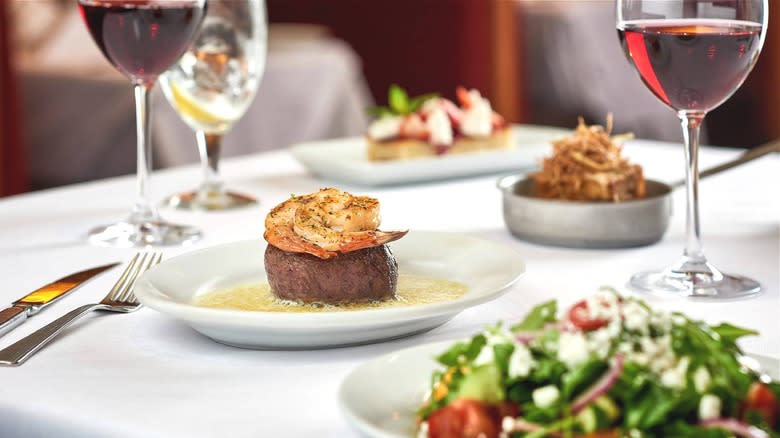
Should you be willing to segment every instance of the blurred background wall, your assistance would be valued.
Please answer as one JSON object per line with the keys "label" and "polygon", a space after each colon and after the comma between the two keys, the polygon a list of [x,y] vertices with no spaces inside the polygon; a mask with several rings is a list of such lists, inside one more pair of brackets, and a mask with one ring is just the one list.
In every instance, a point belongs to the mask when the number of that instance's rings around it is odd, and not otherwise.
{"label": "blurred background wall", "polygon": [[[680,142],[677,118],[647,91],[624,58],[616,36],[612,0],[266,0],[271,25],[267,69],[257,97],[249,111],[226,138],[225,156],[286,147],[300,141],[362,134],[368,121],[362,109],[375,103],[385,103],[387,86],[396,82],[415,94],[435,91],[452,98],[457,85],[477,88],[492,100],[495,108],[511,121],[573,127],[579,114],[592,123],[603,123],[608,112],[613,112],[617,132],[632,131],[639,137]],[[74,0],[5,0],[0,3],[4,21],[0,21],[0,182],[0,195],[134,172],[135,145],[131,86],[101,56],[79,19]],[[767,42],[755,71],[735,96],[708,117],[705,136],[709,144],[747,148],[780,136],[780,87],[774,79],[780,71],[780,10],[772,7]],[[156,164],[162,167],[194,162],[197,158],[192,132],[179,120],[159,93],[155,98],[154,133]]]}

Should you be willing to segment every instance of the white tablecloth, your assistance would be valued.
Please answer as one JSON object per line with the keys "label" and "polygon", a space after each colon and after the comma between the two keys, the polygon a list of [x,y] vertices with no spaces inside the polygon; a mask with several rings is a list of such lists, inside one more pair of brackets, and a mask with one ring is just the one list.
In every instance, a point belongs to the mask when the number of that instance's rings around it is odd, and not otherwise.
{"label": "white tablecloth", "polygon": [[[381,344],[317,351],[248,351],[217,344],[149,308],[127,315],[99,315],[81,322],[20,368],[0,368],[0,434],[4,437],[137,437],[141,438],[357,436],[340,414],[335,398],[340,381],[359,363],[400,348],[469,335],[497,319],[517,319],[535,303],[557,296],[565,305],[603,285],[622,286],[632,272],[664,266],[682,253],[684,215],[677,213],[663,242],[645,248],[603,251],[572,250],[531,245],[513,239],[503,227],[499,193],[494,187],[495,177],[482,178],[373,190],[347,186],[343,188],[381,198],[385,226],[465,232],[513,246],[527,261],[527,273],[504,297],[465,311],[443,326],[424,334]],[[762,330],[763,336],[744,341],[746,351],[780,357],[778,337],[780,303],[778,237],[780,171],[776,155],[704,181],[701,188],[704,240],[707,255],[721,268],[758,278],[767,290],[759,299],[724,303],[695,303],[672,300],[653,304],[682,310],[712,322],[726,320]],[[0,200],[0,305],[5,305],[27,292],[64,274],[110,261],[127,260],[134,251],[92,247],[82,241],[88,227],[123,217],[133,196],[134,180],[123,177]],[[259,207],[228,213],[192,213],[165,211],[168,219],[200,225],[206,232],[205,240],[191,247],[166,250],[168,256],[228,241],[259,238],[267,209],[294,193],[306,193],[329,183],[311,178],[284,150],[228,160],[223,168],[231,186],[256,194],[263,200]],[[101,299],[118,274],[113,271],[94,280],[0,340],[1,349],[76,306]],[[682,147],[638,142],[627,151],[645,165],[647,175],[671,182],[683,173]],[[174,191],[192,186],[200,174],[193,166],[161,172],[153,178],[152,191],[159,198]],[[701,162],[712,164],[736,155],[736,150],[703,150]],[[675,193],[675,211],[683,212],[683,192]]]}

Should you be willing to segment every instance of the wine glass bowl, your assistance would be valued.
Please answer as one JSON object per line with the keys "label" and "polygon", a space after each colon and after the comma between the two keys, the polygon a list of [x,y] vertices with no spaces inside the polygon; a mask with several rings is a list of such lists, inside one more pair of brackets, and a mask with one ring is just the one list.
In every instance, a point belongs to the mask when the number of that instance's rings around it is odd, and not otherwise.
{"label": "wine glass bowl", "polygon": [[86,26],[93,39],[103,54],[115,68],[133,82],[135,96],[137,135],[137,196],[131,214],[125,221],[93,229],[89,233],[90,242],[101,245],[124,247],[155,245],[172,245],[193,241],[201,238],[201,231],[194,227],[169,223],[161,219],[156,209],[149,200],[147,176],[151,169],[150,101],[149,94],[160,74],[170,67],[184,52],[194,36],[204,16],[205,0],[78,0],[79,11]]}
{"label": "wine glass bowl", "polygon": [[682,258],[666,269],[636,274],[629,280],[629,287],[640,292],[713,299],[731,299],[755,296],[762,290],[759,282],[742,276],[723,273],[708,261],[702,250],[698,203],[698,155],[700,127],[707,113],[727,100],[741,86],[756,63],[766,35],[768,15],[768,0],[616,0],[617,31],[626,56],[650,91],[662,102],[676,112],[682,124],[686,163],[686,245]]}
{"label": "wine glass bowl", "polygon": [[220,177],[218,167],[223,135],[242,117],[253,100],[265,66],[267,28],[263,0],[208,0],[208,12],[194,41],[178,62],[162,76],[161,83],[166,98],[185,123],[195,131],[204,176],[200,187],[195,190],[170,196],[166,201],[167,205],[184,209],[223,210],[255,204],[255,198],[226,190]]}

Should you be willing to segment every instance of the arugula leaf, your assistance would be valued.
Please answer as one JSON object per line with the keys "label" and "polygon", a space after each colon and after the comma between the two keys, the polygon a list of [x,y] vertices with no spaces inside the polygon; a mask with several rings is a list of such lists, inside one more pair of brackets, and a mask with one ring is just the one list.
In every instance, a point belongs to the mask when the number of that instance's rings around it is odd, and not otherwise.
{"label": "arugula leaf", "polygon": [[731,436],[730,432],[724,429],[718,428],[706,428],[689,424],[681,420],[679,420],[671,424],[664,426],[662,430],[662,436],[666,436],[684,438],[727,438]]}
{"label": "arugula leaf", "polygon": [[760,334],[756,331],[739,327],[726,323],[722,323],[717,326],[712,326],[711,329],[719,336],[721,341],[726,344],[731,346],[735,346],[738,339],[745,336],[754,336]]}
{"label": "arugula leaf", "polygon": [[530,381],[538,383],[542,386],[546,384],[556,384],[560,382],[562,377],[567,370],[566,366],[559,361],[552,359],[547,359],[545,360],[539,360],[536,367],[532,370],[531,374],[528,378]]}
{"label": "arugula leaf", "polygon": [[509,329],[513,332],[528,330],[540,330],[548,323],[556,322],[557,306],[557,300],[552,300],[535,306],[522,322],[514,325]]}
{"label": "arugula leaf", "polygon": [[405,114],[409,112],[409,97],[406,91],[399,86],[395,84],[390,86],[388,94],[388,103],[391,109],[397,114]]}
{"label": "arugula leaf", "polygon": [[629,404],[625,413],[625,420],[627,428],[638,428],[641,430],[648,429],[664,423],[667,415],[672,412],[676,404],[676,395],[671,391],[667,391],[656,385],[651,385],[641,396],[636,404]]}
{"label": "arugula leaf", "polygon": [[564,375],[562,381],[562,394],[565,399],[570,400],[576,395],[586,389],[607,371],[608,367],[605,361],[593,359]]}
{"label": "arugula leaf", "polygon": [[437,357],[436,360],[440,363],[449,367],[459,365],[459,357],[463,356],[467,362],[474,360],[486,344],[486,339],[484,335],[481,334],[476,336],[469,342],[458,342],[448,350]]}
{"label": "arugula leaf", "polygon": [[506,376],[508,373],[509,364],[509,360],[515,348],[512,344],[497,344],[493,346],[495,362],[503,376]]}

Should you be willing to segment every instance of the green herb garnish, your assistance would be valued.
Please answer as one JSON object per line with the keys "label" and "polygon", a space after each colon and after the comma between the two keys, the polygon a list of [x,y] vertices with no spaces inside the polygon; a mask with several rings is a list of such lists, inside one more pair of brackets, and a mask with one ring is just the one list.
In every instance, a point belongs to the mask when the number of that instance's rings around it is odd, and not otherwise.
{"label": "green herb garnish", "polygon": [[406,90],[395,84],[390,86],[388,93],[388,106],[384,107],[380,106],[368,108],[367,112],[371,115],[379,118],[394,115],[400,116],[410,114],[418,111],[425,102],[431,99],[439,97],[438,93],[430,93],[410,98]]}

